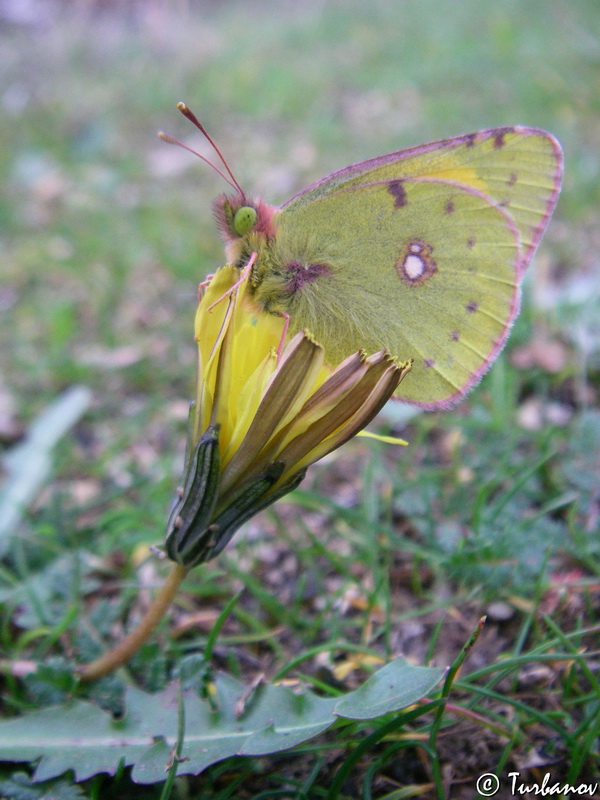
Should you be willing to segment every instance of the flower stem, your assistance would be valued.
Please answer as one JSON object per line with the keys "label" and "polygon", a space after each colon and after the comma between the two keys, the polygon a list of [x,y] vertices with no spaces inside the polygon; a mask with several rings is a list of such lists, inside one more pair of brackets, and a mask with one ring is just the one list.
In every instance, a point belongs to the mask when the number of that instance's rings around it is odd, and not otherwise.
{"label": "flower stem", "polygon": [[149,637],[165,614],[188,570],[184,565],[176,564],[168,576],[166,581],[152,603],[144,617],[135,629],[129,633],[121,643],[100,657],[78,669],[79,679],[84,682],[91,682],[112,672],[126,663]]}

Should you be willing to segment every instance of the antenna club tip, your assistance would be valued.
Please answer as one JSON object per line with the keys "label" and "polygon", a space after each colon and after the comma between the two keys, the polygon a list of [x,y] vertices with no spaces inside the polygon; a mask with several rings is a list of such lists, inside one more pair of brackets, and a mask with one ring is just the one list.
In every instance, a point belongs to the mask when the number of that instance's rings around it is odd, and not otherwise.
{"label": "antenna club tip", "polygon": [[187,105],[183,102],[181,102],[181,101],[177,103],[177,107],[180,112],[184,113],[189,110],[188,109]]}
{"label": "antenna club tip", "polygon": [[167,135],[162,131],[158,131],[156,135],[158,136],[156,137],[164,141],[167,137]]}

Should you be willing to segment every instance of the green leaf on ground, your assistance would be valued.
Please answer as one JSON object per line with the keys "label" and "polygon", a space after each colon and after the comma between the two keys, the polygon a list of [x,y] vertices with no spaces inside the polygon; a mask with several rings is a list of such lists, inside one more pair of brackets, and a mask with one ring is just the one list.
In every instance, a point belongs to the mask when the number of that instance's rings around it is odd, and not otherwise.
{"label": "green leaf on ground", "polygon": [[[358,689],[340,698],[321,697],[307,690],[299,694],[284,686],[260,685],[249,694],[243,684],[224,674],[217,676],[210,704],[191,690],[184,691],[185,734],[178,774],[197,774],[212,764],[235,755],[263,755],[288,749],[320,734],[341,718],[368,720],[399,710],[416,702],[435,687],[443,675],[443,669],[412,666],[398,658],[378,671]],[[148,784],[166,780],[165,769],[177,740],[178,722],[178,684],[172,683],[161,693],[149,694],[131,686],[126,691],[124,716],[118,720],[88,701],[75,700],[0,723],[0,760],[32,763],[40,758],[34,777],[38,781],[48,780],[72,769],[78,781],[102,772],[114,774],[120,763],[133,767],[132,778],[139,783]]]}
{"label": "green leaf on ground", "polygon": [[357,689],[344,696],[335,706],[334,713],[350,719],[365,720],[404,708],[420,699],[430,692],[441,678],[441,671],[410,665],[402,659],[397,659],[383,667]]}

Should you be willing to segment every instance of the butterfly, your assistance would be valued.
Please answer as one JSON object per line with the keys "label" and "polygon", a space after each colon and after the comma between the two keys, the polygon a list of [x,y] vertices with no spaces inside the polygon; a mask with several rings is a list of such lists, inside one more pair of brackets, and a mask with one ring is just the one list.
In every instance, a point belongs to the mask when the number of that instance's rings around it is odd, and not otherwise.
{"label": "butterfly", "polygon": [[[370,353],[384,348],[400,360],[414,359],[413,371],[400,385],[397,398],[428,409],[453,406],[480,380],[503,348],[519,310],[522,279],[557,203],[564,164],[560,143],[547,131],[519,126],[487,129],[401,150],[345,167],[310,185],[278,208],[245,194],[217,147],[190,109],[180,102],[179,110],[201,130],[222,160],[228,175],[212,164],[235,190],[216,199],[215,215],[225,243],[228,262],[242,270],[252,261],[249,283],[251,301],[259,311],[285,316],[291,335],[304,327],[324,348],[327,361],[333,366],[360,348]],[[182,144],[161,133],[165,140]]]}

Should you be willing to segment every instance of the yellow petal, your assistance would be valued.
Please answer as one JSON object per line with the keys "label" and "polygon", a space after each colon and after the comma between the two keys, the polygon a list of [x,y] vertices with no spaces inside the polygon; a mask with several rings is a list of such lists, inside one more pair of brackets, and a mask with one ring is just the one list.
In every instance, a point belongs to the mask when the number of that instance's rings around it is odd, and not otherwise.
{"label": "yellow petal", "polygon": [[236,416],[229,440],[225,442],[222,464],[224,468],[238,449],[247,433],[251,423],[256,414],[267,384],[277,365],[277,354],[273,347],[264,359],[246,381],[245,385],[231,399],[236,409]]}
{"label": "yellow petal", "polygon": [[323,361],[323,349],[308,338],[303,332],[299,332],[287,346],[280,363],[270,379],[258,409],[240,446],[224,470],[222,480],[223,492],[226,492],[231,485],[242,478],[250,467],[255,464],[262,449],[279,428],[285,425],[289,418],[301,408],[314,385]]}
{"label": "yellow petal", "polygon": [[[265,468],[268,463],[279,459],[279,455],[296,437],[302,437],[307,450],[311,449],[320,439],[328,435],[341,424],[340,420],[332,420],[331,414],[335,412],[341,401],[360,381],[370,368],[365,355],[359,351],[348,358],[330,374],[323,381],[309,397],[296,415],[270,439],[269,444],[262,450],[260,458],[260,469]],[[316,423],[327,417],[325,427],[319,428]]]}
{"label": "yellow petal", "polygon": [[281,477],[280,482],[288,481],[291,472],[302,469],[323,457],[347,441],[355,435],[372,420],[387,401],[401,380],[410,370],[410,363],[402,365],[396,364],[388,357],[379,353],[368,358],[372,368],[369,372],[359,383],[331,412],[320,419],[293,441],[277,457],[290,466]]}
{"label": "yellow petal", "polygon": [[387,435],[383,435],[368,431],[363,430],[357,433],[356,435],[363,438],[368,438],[373,439],[386,444],[406,446],[409,445],[407,441],[397,437]]}
{"label": "yellow petal", "polygon": [[206,367],[223,333],[223,324],[226,315],[231,306],[227,293],[235,283],[235,278],[240,272],[234,267],[226,266],[217,270],[203,294],[197,309],[195,320],[195,337],[198,344],[202,366]]}

